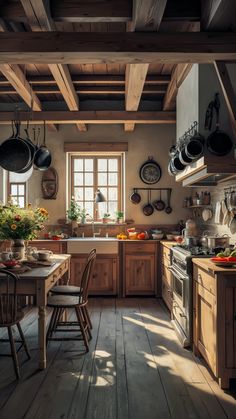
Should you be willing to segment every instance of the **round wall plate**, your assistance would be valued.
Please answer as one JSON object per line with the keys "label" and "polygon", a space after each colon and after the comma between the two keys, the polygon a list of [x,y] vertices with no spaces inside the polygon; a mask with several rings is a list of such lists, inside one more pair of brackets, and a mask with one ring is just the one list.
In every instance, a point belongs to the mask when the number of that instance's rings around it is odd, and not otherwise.
{"label": "round wall plate", "polygon": [[161,176],[161,169],[157,162],[155,161],[151,158],[149,158],[141,167],[139,173],[139,175],[142,181],[147,184],[154,184],[158,182],[160,180]]}

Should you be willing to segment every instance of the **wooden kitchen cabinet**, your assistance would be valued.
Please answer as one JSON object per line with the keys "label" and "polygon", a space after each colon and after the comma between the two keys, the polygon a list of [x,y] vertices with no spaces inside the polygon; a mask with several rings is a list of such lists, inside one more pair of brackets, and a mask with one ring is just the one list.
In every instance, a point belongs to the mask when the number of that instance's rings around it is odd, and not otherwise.
{"label": "wooden kitchen cabinet", "polygon": [[156,295],[157,291],[157,242],[125,242],[123,246],[123,296],[130,295]]}
{"label": "wooden kitchen cabinet", "polygon": [[236,334],[236,280],[235,282],[236,269],[227,269],[214,266],[210,260],[206,259],[194,259],[193,309],[193,349],[196,354],[202,356],[210,367],[215,376],[219,379],[219,383],[222,388],[229,388],[230,378],[236,378],[236,342],[235,338]]}
{"label": "wooden kitchen cabinet", "polygon": [[[116,295],[118,291],[118,257],[115,255],[97,255],[93,275],[90,283],[89,290],[89,295]],[[71,273],[70,284],[80,286],[83,271],[86,261],[86,257],[78,255],[74,256],[74,254],[71,259]]]}

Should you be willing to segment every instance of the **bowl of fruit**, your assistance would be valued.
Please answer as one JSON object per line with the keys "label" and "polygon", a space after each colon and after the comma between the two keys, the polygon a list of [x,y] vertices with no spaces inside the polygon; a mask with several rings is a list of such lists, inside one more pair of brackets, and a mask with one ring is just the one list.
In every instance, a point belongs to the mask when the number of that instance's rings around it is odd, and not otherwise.
{"label": "bowl of fruit", "polygon": [[232,252],[230,249],[225,249],[225,250],[218,253],[217,254],[216,256],[211,258],[211,260],[216,266],[220,266],[231,267],[235,265],[236,265],[236,250],[235,248]]}

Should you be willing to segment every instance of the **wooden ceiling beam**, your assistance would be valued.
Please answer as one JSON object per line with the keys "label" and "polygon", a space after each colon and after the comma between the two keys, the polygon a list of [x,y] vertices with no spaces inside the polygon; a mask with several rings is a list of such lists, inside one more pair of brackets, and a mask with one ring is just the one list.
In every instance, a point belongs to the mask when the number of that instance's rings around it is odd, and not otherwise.
{"label": "wooden ceiling beam", "polygon": [[0,35],[0,63],[42,63],[58,63],[56,64],[85,63],[89,64],[96,63],[148,63],[168,63],[172,64],[183,63],[212,63],[219,60],[224,61],[231,61],[236,60],[236,33],[212,33],[208,32],[176,33],[131,33],[127,32],[117,34],[111,32],[99,33],[91,32],[54,32],[10,33],[2,32]]}
{"label": "wooden ceiling beam", "polygon": [[[81,22],[125,22],[132,19],[132,0],[108,0],[99,1],[99,8],[97,2],[93,0],[77,1],[79,0],[51,0],[50,6],[51,10],[51,15],[54,21]],[[200,1],[192,0],[183,0],[177,2],[176,0],[168,0],[163,19],[168,21],[171,20],[188,20],[195,21],[200,18]],[[13,2],[5,1],[1,6],[1,16],[5,19],[13,21],[27,23],[27,18],[24,9],[19,1]]]}
{"label": "wooden ceiling beam", "polygon": [[[81,95],[125,95],[125,89],[124,85],[121,86],[82,86],[76,87],[76,92]],[[36,94],[59,94],[61,93],[57,86],[53,85],[34,85],[33,92]],[[161,95],[165,94],[167,89],[165,85],[162,86],[159,85],[155,86],[144,86],[142,94]],[[7,94],[18,94],[13,87],[9,86],[5,86],[0,84],[0,95]]]}
{"label": "wooden ceiling beam", "polygon": [[[90,86],[96,85],[113,86],[125,86],[125,77],[121,75],[112,75],[106,74],[108,75],[73,75],[71,76],[73,84],[77,85]],[[171,79],[171,75],[146,75],[145,86],[152,86],[156,85],[161,86],[167,85]],[[33,76],[29,75],[27,79],[30,84],[35,85],[56,85],[55,79],[51,76]],[[0,78],[0,85],[7,85],[8,81],[4,78]]]}
{"label": "wooden ceiling beam", "polygon": [[[119,123],[122,124],[126,123],[145,124],[174,124],[176,121],[176,117],[175,112],[153,111],[148,112],[144,111],[109,111],[58,111],[50,111],[32,112],[32,121],[29,123],[36,124],[41,124],[45,121],[48,123],[71,124],[78,123],[101,124],[115,124]],[[0,124],[9,124],[12,119],[14,119],[14,112],[4,112],[0,112]],[[19,120],[23,122],[21,123],[27,122],[29,116],[28,112],[20,111],[18,113]]]}
{"label": "wooden ceiling beam", "polygon": [[[137,111],[138,109],[144,86],[149,64],[126,64],[125,83],[125,107],[126,111]],[[133,131],[135,124],[125,124],[125,131]]]}
{"label": "wooden ceiling beam", "polygon": [[132,30],[132,25],[135,32],[142,31],[151,31],[149,32],[157,31],[160,25],[166,6],[167,0],[133,0],[133,17],[131,26],[130,30]]}
{"label": "wooden ceiling beam", "polygon": [[[29,23],[31,27],[32,31],[55,31],[56,27],[50,16],[50,9],[49,0],[20,0],[24,9],[26,15]],[[69,109],[72,110],[79,110],[79,102],[78,97],[73,85],[68,67],[66,64],[48,64],[51,72]],[[83,124],[77,124],[79,131],[86,131],[86,126]]]}
{"label": "wooden ceiling beam", "polygon": [[165,111],[170,110],[174,110],[176,106],[176,98],[178,91],[178,89],[187,76],[190,71],[192,67],[192,64],[178,64],[173,71],[172,77],[166,92],[163,102],[163,110]]}

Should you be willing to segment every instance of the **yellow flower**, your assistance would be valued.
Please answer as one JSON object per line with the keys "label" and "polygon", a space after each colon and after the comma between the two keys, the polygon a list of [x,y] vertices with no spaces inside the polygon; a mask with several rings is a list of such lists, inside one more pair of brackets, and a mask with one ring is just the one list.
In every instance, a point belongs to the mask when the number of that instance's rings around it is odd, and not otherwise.
{"label": "yellow flower", "polygon": [[12,230],[16,230],[17,229],[17,225],[16,224],[12,224],[11,227]]}
{"label": "yellow flower", "polygon": [[46,216],[48,216],[48,211],[46,209],[42,208],[40,208],[40,211],[41,215]]}

